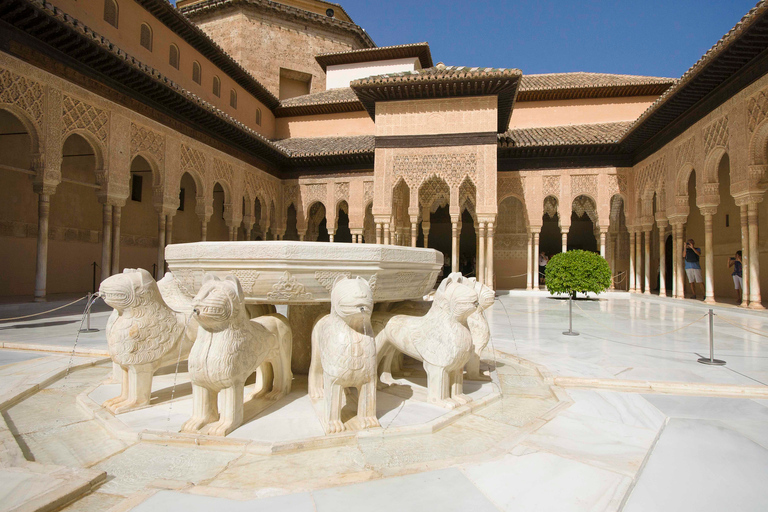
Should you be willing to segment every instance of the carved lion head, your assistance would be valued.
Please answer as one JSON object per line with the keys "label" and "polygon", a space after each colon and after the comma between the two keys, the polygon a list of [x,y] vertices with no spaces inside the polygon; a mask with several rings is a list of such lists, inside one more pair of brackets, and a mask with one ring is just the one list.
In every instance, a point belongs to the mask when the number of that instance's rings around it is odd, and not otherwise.
{"label": "carved lion head", "polygon": [[473,288],[461,280],[465,279],[460,274],[456,273],[448,276],[441,284],[436,292],[434,300],[434,307],[439,307],[444,309],[455,319],[460,322],[464,322],[472,314],[478,309],[479,305],[478,295]]}
{"label": "carved lion head", "polygon": [[222,280],[212,274],[207,274],[203,279],[201,288],[193,300],[192,304],[197,313],[198,321],[203,327],[214,330],[230,323],[231,319],[241,313],[245,314],[244,294],[238,278],[232,275],[228,275]]}
{"label": "carved lion head", "polygon": [[119,312],[129,307],[134,307],[142,304],[153,297],[160,295],[155,281],[149,272],[143,269],[133,269],[125,268],[123,273],[114,275],[101,282],[99,289],[99,293],[105,302]]}
{"label": "carved lion head", "polygon": [[370,319],[373,308],[373,300],[371,288],[369,282],[360,277],[352,278],[341,276],[335,280],[332,288],[331,297],[331,305],[332,313],[340,317],[348,324],[355,319]]}

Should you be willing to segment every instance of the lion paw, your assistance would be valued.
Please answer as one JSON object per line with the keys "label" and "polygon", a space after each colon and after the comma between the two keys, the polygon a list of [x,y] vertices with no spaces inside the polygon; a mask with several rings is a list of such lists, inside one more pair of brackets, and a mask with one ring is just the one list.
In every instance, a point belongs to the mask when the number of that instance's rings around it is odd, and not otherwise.
{"label": "lion paw", "polygon": [[233,431],[237,426],[231,422],[227,421],[220,420],[210,424],[202,430],[203,434],[211,436],[218,436],[223,437],[227,435]]}
{"label": "lion paw", "polygon": [[338,433],[343,432],[346,428],[343,422],[339,420],[332,420],[328,422],[328,433]]}
{"label": "lion paw", "polygon": [[199,433],[202,428],[209,422],[202,418],[193,417],[184,423],[181,428],[179,432],[195,433]]}
{"label": "lion paw", "polygon": [[121,402],[112,408],[113,413],[117,415],[118,414],[125,413],[143,406],[148,405],[147,403],[142,403],[138,401],[132,400],[128,400]]}
{"label": "lion paw", "polygon": [[371,428],[380,427],[380,424],[378,420],[375,416],[366,416],[360,418],[360,422],[363,426],[363,428]]}
{"label": "lion paw", "polygon": [[115,412],[115,408],[127,400],[122,395],[106,401],[102,405],[105,409],[109,410],[114,413]]}
{"label": "lion paw", "polygon": [[465,394],[461,393],[462,394],[456,394],[452,396],[452,399],[460,405],[463,405],[468,403],[472,401],[472,398]]}
{"label": "lion paw", "polygon": [[468,372],[465,378],[466,380],[479,381],[483,381],[488,382],[492,381],[492,379],[489,375],[485,375],[485,374],[481,372],[475,373],[470,373]]}

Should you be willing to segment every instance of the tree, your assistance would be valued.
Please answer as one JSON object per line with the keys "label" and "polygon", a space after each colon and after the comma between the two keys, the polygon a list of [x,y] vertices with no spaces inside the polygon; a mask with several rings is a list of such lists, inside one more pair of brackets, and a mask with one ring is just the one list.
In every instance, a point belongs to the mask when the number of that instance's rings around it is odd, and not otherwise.
{"label": "tree", "polygon": [[609,265],[603,257],[596,253],[580,250],[574,250],[557,254],[550,259],[546,266],[545,276],[547,289],[552,294],[559,294],[564,293],[573,294],[574,299],[577,292],[588,293],[586,292],[600,293],[609,288],[611,283],[611,273]]}

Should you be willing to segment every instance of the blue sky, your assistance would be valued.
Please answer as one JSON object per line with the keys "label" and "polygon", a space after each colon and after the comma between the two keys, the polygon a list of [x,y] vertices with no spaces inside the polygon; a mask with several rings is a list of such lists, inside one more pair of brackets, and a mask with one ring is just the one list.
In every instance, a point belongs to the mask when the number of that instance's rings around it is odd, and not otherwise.
{"label": "blue sky", "polygon": [[379,46],[426,41],[430,43],[434,61],[457,65],[521,68],[526,73],[585,71],[679,77],[729,30],[755,5],[756,0],[644,0],[582,0],[448,1],[426,0],[340,0],[341,4],[357,24],[365,28]]}

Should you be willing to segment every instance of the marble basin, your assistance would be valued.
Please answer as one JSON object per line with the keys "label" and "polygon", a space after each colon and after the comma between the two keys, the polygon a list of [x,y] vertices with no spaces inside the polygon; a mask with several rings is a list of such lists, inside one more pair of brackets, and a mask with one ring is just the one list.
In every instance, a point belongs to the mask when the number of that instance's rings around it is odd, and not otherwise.
{"label": "marble basin", "polygon": [[334,281],[339,275],[358,276],[371,281],[374,302],[397,301],[420,298],[432,289],[443,264],[443,253],[432,249],[366,244],[286,241],[239,241],[235,242],[204,242],[168,245],[165,256],[170,270],[184,291],[191,296],[196,295],[207,272],[223,276],[230,273],[237,276],[242,285],[248,304],[312,304],[330,302],[330,292]]}

